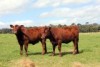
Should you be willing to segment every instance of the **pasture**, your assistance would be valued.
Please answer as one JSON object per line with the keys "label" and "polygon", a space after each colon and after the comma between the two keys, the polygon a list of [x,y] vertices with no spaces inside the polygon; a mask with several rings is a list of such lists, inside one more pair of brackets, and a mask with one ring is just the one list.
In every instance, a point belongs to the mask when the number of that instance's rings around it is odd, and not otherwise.
{"label": "pasture", "polygon": [[30,60],[34,63],[36,67],[100,67],[100,33],[80,33],[79,42],[79,49],[80,53],[76,55],[74,55],[72,54],[73,48],[73,44],[72,42],[68,44],[62,44],[62,52],[63,56],[61,57],[59,57],[58,53],[58,49],[56,46],[56,54],[55,56],[51,56],[52,52],[52,46],[50,42],[49,41],[49,40],[46,41],[47,45],[47,49],[48,53],[44,55],[41,55],[42,49],[41,44],[40,42],[34,45],[29,44],[28,51],[28,57],[25,57],[25,55],[21,56],[20,57],[19,50],[20,52],[19,47],[19,46],[17,42],[16,38],[14,34],[0,34],[0,67],[16,67],[16,65],[14,65],[20,61],[20,59],[26,59],[26,58]]}

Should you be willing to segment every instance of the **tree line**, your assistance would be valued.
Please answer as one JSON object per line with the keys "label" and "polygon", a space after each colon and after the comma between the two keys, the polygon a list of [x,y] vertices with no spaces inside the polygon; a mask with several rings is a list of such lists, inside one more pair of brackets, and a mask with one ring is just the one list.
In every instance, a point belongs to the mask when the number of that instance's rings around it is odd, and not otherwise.
{"label": "tree line", "polygon": [[[89,24],[89,22],[84,23],[86,24],[82,24],[78,23],[78,24],[73,23],[70,25],[75,25],[79,26],[79,28],[80,32],[84,33],[91,32],[99,32],[100,30],[100,24],[95,23]],[[0,34],[12,33],[11,29],[7,28],[4,28],[0,29]],[[64,27],[68,25],[64,25],[58,24],[60,25],[53,25],[51,24],[48,26],[53,27]],[[35,25],[34,27],[36,27]],[[29,26],[28,28],[30,28]]]}

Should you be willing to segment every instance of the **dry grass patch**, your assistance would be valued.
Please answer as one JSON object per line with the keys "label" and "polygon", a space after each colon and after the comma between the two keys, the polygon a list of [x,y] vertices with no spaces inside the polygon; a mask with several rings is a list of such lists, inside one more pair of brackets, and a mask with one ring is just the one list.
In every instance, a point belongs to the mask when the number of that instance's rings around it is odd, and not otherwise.
{"label": "dry grass patch", "polygon": [[95,63],[87,64],[83,64],[79,62],[74,62],[73,64],[72,62],[72,67],[100,67],[100,63]]}
{"label": "dry grass patch", "polygon": [[74,62],[73,64],[72,62],[72,67],[84,67],[84,65],[82,63],[78,62]]}
{"label": "dry grass patch", "polygon": [[35,64],[33,63],[34,62],[27,58],[23,58],[21,59],[14,61],[16,60],[14,60],[10,62],[10,66],[8,67],[35,67]]}

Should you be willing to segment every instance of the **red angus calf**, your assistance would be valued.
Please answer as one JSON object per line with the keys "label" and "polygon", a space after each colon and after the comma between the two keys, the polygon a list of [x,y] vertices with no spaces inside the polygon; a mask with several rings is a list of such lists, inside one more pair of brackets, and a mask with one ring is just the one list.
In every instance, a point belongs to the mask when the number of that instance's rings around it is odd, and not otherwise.
{"label": "red angus calf", "polygon": [[28,54],[27,53],[28,45],[29,43],[34,44],[38,43],[40,40],[42,44],[42,54],[45,54],[47,51],[46,46],[45,39],[41,39],[42,34],[44,30],[44,27],[30,28],[28,29],[26,28],[22,25],[17,25],[13,26],[15,25],[10,25],[10,27],[11,27],[13,32],[16,36],[19,44],[20,46],[20,53],[22,56],[23,52],[23,44],[24,46],[25,51],[27,56]]}
{"label": "red angus calf", "polygon": [[48,38],[49,38],[53,46],[53,55],[55,55],[55,48],[58,44],[59,55],[62,56],[61,51],[61,47],[62,43],[68,43],[72,41],[73,41],[74,47],[73,55],[74,54],[79,53],[78,48],[79,34],[79,28],[76,26],[70,26],[68,27],[69,26],[62,28],[58,28],[46,27],[42,36],[43,39]]}

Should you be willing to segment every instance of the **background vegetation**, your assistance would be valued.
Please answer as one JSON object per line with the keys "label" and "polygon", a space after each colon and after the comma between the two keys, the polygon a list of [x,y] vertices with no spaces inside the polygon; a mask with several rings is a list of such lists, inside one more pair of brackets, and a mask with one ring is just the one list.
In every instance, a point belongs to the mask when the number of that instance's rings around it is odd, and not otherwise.
{"label": "background vegetation", "polygon": [[[100,30],[100,24],[95,23],[89,24],[89,22],[84,23],[86,24],[82,24],[78,23],[78,24],[73,23],[70,25],[78,25],[80,30],[80,32],[84,33],[91,32],[99,32]],[[8,33],[12,33],[11,30],[12,29],[4,28],[2,29],[0,29],[0,33],[5,33],[3,34]],[[60,25],[53,25],[51,24],[48,26],[53,27],[63,27],[68,25],[64,25],[58,24]],[[35,26],[34,25],[34,27],[35,27]],[[29,26],[29,28],[30,28],[30,27]]]}

